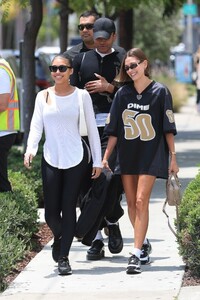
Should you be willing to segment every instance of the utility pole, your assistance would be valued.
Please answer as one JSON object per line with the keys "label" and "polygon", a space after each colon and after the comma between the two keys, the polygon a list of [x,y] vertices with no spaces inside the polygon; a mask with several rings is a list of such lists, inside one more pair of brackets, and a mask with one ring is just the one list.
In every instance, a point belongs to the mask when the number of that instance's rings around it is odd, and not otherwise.
{"label": "utility pole", "polygon": [[[192,53],[193,51],[193,26],[192,19],[193,15],[192,13],[188,13],[187,17],[186,18],[187,22],[186,23],[186,50],[188,53]],[[193,0],[187,0],[187,4],[191,6],[192,6],[193,2]]]}

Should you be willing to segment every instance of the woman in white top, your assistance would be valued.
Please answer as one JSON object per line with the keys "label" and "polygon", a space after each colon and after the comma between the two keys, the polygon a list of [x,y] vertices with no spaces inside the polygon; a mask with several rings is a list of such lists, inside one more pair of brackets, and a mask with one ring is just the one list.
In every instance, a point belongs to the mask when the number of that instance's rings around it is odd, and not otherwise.
{"label": "woman in white top", "polygon": [[45,210],[45,218],[48,225],[52,231],[54,236],[54,242],[52,246],[52,254],[53,258],[58,264],[58,270],[60,274],[65,275],[72,273],[68,258],[69,252],[75,232],[76,222],[76,206],[82,180],[87,172],[88,164],[90,160],[90,154],[87,146],[82,140],[79,131],[79,117],[80,113],[79,100],[81,96],[87,128],[90,147],[92,156],[93,166],[91,178],[95,179],[101,174],[101,150],[100,141],[95,119],[91,98],[87,91],[70,85],[69,78],[73,71],[71,59],[65,55],[59,54],[52,61],[52,66],[49,67],[55,85],[45,90],[41,91],[37,94],[33,116],[32,118],[24,161],[24,165],[30,169],[33,158],[36,154],[38,149],[38,145],[44,129],[45,137],[45,141],[43,147],[42,174]]}

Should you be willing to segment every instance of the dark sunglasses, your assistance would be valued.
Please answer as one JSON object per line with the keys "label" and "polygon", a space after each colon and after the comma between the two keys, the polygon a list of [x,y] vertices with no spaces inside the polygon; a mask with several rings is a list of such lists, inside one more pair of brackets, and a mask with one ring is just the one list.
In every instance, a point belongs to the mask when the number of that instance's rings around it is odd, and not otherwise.
{"label": "dark sunglasses", "polygon": [[137,62],[139,63],[131,63],[130,66],[125,65],[124,67],[125,71],[128,71],[130,69],[134,69],[142,62]]}
{"label": "dark sunglasses", "polygon": [[89,30],[93,29],[94,25],[95,24],[89,23],[87,24],[80,24],[78,25],[78,29],[81,31],[85,30],[84,29],[85,27],[88,31]]}
{"label": "dark sunglasses", "polygon": [[51,72],[57,72],[58,69],[59,71],[60,72],[66,72],[68,68],[72,68],[73,67],[62,65],[58,66],[49,66],[50,73]]}

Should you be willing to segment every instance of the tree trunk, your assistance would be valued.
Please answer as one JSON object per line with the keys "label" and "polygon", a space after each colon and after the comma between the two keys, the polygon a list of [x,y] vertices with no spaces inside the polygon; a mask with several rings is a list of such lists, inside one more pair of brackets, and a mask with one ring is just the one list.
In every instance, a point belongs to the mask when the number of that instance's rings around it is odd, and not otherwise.
{"label": "tree trunk", "polygon": [[37,35],[42,22],[43,14],[43,7],[42,0],[30,0],[31,9],[31,17],[29,22],[27,22],[24,34],[24,41],[22,49],[22,70],[23,92],[23,106],[22,104],[23,110],[23,117],[24,139],[23,141],[24,145],[24,149],[26,149],[28,133],[29,133],[30,123],[32,116],[34,108],[35,98],[35,61],[34,56],[36,44]]}
{"label": "tree trunk", "polygon": [[68,42],[68,24],[69,14],[73,12],[72,11],[69,7],[69,1],[67,0],[59,1],[61,5],[61,8],[59,13],[60,17],[60,47],[61,53],[65,52],[67,50]]}
{"label": "tree trunk", "polygon": [[128,50],[132,48],[133,46],[133,42],[134,30],[133,26],[134,24],[133,13],[133,9],[131,9],[127,11],[121,11],[119,14],[119,31],[118,29],[119,37],[119,45],[125,49],[126,50]]}

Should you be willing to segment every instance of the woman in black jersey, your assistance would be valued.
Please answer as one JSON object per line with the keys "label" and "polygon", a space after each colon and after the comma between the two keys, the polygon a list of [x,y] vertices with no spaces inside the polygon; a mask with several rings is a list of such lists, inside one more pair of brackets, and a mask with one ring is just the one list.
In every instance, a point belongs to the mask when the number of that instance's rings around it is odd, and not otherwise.
{"label": "woman in black jersey", "polygon": [[156,82],[150,78],[149,71],[149,63],[147,58],[141,49],[137,48],[133,48],[127,52],[121,66],[120,72],[116,80],[123,84],[116,94],[112,104],[105,131],[110,136],[103,160],[103,166],[109,169],[108,160],[115,146],[117,145],[122,179],[127,201],[129,218],[134,229],[134,249],[128,263],[127,274],[136,274],[141,272],[141,264],[150,263],[149,252],[144,259],[145,245],[145,238],[148,227],[149,215],[149,201],[152,189],[155,182],[156,178],[160,178],[167,179],[170,172],[177,173],[179,170],[176,159],[176,155],[174,141],[174,135],[177,133],[173,113],[172,98],[170,92],[163,84]]}

